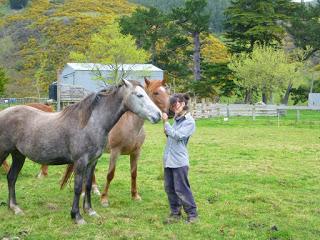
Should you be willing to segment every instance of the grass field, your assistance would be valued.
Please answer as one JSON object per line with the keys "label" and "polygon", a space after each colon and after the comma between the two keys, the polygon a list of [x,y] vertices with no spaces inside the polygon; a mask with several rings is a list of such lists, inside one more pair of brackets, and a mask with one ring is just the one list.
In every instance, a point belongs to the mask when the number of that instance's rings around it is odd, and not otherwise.
{"label": "grass field", "polygon": [[[187,225],[182,222],[174,225],[164,225],[162,222],[170,212],[163,188],[162,171],[162,154],[165,142],[161,124],[154,125],[146,124],[147,138],[139,164],[138,184],[143,201],[138,202],[130,201],[130,178],[128,157],[123,156],[118,161],[116,175],[110,190],[110,206],[106,208],[101,207],[97,196],[93,196],[93,206],[102,217],[98,219],[93,219],[84,214],[84,217],[88,224],[81,226],[74,225],[70,218],[70,212],[73,194],[71,185],[64,190],[59,190],[58,182],[65,166],[57,166],[49,168],[49,178],[39,180],[35,178],[39,168],[37,164],[27,160],[17,183],[17,199],[26,216],[14,216],[7,208],[7,186],[5,173],[0,169],[0,239],[7,237],[18,237],[22,239],[320,239],[320,113],[301,116],[301,121],[297,122],[293,111],[286,116],[278,123],[277,118],[257,118],[256,122],[248,118],[233,118],[226,122],[221,119],[198,120],[196,132],[189,142],[189,149],[191,162],[190,173],[190,181],[199,210],[200,222],[194,225]],[[98,183],[102,189],[107,169],[108,155],[104,154],[97,166]]]}

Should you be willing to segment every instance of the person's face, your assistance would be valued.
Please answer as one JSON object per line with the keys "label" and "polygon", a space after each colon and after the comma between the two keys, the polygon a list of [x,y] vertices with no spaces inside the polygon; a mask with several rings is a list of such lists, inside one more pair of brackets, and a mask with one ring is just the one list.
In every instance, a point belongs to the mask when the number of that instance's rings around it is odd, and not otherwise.
{"label": "person's face", "polygon": [[183,107],[186,105],[184,104],[186,103],[177,101],[176,103],[172,105],[170,109],[171,109],[171,112],[172,110],[175,114],[176,115],[180,114],[183,110]]}

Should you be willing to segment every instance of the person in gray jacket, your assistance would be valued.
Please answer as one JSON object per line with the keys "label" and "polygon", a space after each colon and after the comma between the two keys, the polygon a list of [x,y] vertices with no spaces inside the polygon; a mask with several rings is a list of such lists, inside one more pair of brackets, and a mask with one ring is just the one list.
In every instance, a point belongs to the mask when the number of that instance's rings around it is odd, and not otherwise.
{"label": "person in gray jacket", "polygon": [[181,218],[181,208],[183,208],[187,215],[187,223],[195,223],[198,219],[197,209],[190,186],[188,178],[189,162],[189,157],[187,147],[188,140],[195,130],[195,122],[188,110],[188,106],[189,96],[186,94],[178,93],[170,96],[170,110],[175,113],[172,127],[168,121],[168,116],[165,112],[163,115],[164,131],[167,137],[167,141],[163,157],[164,165],[164,180],[165,190],[168,197],[171,212],[170,216],[166,219],[165,223],[173,223],[179,221]]}

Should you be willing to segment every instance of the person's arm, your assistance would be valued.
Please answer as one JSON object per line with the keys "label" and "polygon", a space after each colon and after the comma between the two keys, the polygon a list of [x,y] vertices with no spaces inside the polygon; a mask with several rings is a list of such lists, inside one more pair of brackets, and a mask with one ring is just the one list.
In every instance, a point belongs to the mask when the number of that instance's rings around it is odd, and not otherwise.
{"label": "person's arm", "polygon": [[187,119],[182,122],[182,126],[177,130],[173,129],[173,128],[167,120],[164,124],[165,131],[167,135],[179,141],[187,138],[191,136],[195,130],[195,124],[194,120],[190,119]]}
{"label": "person's arm", "polygon": [[162,113],[162,117],[164,129],[164,132],[166,136],[167,138],[168,136],[165,129],[165,123],[168,122],[168,115],[166,113]]}

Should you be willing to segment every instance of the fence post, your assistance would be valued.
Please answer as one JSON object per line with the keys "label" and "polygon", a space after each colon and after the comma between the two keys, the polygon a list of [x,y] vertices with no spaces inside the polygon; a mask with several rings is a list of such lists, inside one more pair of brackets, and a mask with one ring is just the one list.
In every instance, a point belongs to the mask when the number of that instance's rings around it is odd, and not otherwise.
{"label": "fence post", "polygon": [[297,109],[296,116],[296,121],[297,123],[300,119],[300,111],[301,110]]}
{"label": "fence post", "polygon": [[206,117],[205,108],[205,99],[203,98],[201,98],[201,118],[205,118]]}
{"label": "fence post", "polygon": [[280,111],[281,110],[277,109],[277,115],[278,129],[280,126]]}
{"label": "fence post", "polygon": [[229,103],[228,105],[227,103],[227,117],[229,120],[230,114]]}
{"label": "fence post", "polygon": [[256,120],[255,111],[255,105],[253,105],[252,110],[252,116],[254,122]]}

